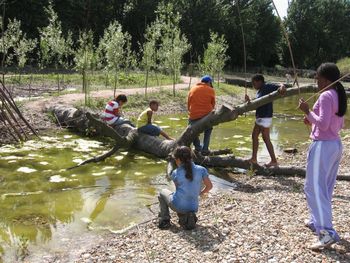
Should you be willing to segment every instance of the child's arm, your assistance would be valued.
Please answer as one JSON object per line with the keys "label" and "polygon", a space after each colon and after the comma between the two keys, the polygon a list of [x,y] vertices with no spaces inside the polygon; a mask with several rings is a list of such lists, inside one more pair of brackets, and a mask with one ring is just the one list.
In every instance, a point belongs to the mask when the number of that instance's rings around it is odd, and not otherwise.
{"label": "child's arm", "polygon": [[308,104],[302,99],[300,99],[299,106],[300,109],[305,113],[307,118],[309,122],[316,125],[319,129],[324,131],[328,129],[329,128],[331,124],[332,108],[332,101],[331,97],[327,96],[327,94],[322,94],[319,99],[319,115],[318,115],[312,111],[310,111]]}
{"label": "child's arm", "polygon": [[211,179],[210,181],[209,177],[205,177],[204,176],[203,181],[205,188],[201,191],[200,195],[202,195],[208,193],[212,188],[213,187],[212,184]]}
{"label": "child's arm", "polygon": [[286,91],[286,88],[284,84],[281,84],[278,89],[278,91],[282,96],[285,95]]}
{"label": "child's arm", "polygon": [[151,111],[147,111],[148,120],[148,124],[152,124],[152,119],[153,111],[149,110]]}

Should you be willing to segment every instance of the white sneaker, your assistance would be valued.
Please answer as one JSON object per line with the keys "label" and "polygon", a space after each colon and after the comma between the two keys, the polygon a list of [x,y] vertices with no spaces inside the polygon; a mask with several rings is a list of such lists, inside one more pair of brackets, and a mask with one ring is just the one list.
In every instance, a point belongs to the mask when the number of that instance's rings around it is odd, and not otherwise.
{"label": "white sneaker", "polygon": [[329,247],[333,244],[336,243],[336,240],[332,237],[330,235],[326,230],[320,230],[319,241],[314,244],[309,248],[312,250],[318,250]]}

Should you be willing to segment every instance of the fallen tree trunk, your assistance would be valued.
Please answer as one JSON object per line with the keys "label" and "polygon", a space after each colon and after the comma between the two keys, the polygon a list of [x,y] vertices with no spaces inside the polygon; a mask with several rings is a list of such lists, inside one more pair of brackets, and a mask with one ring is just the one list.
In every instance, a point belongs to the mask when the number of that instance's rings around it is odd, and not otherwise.
{"label": "fallen tree trunk", "polygon": [[136,128],[126,124],[115,127],[113,127],[100,120],[98,115],[83,110],[79,110],[75,108],[67,108],[60,105],[58,106],[54,106],[51,110],[56,116],[61,125],[73,128],[79,132],[85,134],[89,134],[91,133],[95,135],[108,137],[113,139],[120,148],[128,148],[132,147],[138,150],[163,158],[167,157],[174,148],[176,142],[171,140],[162,140],[161,138],[138,132]]}
{"label": "fallen tree trunk", "polygon": [[[226,156],[222,157],[214,156],[213,157],[209,156],[203,157],[205,156],[196,156],[195,162],[203,165],[207,167],[235,168],[253,171],[251,172],[256,175],[275,176],[295,176],[306,177],[306,170],[303,168],[292,166],[285,166],[269,167],[261,166],[257,164],[251,164],[246,160],[232,156]],[[342,175],[338,175],[336,179],[341,180],[350,181],[350,176]]]}
{"label": "fallen tree trunk", "polygon": [[251,170],[254,174],[261,175],[272,175],[301,176],[305,176],[305,169],[297,167],[291,166],[285,166],[269,167],[261,166],[257,164],[252,164],[248,161],[238,157],[230,156],[219,157],[217,156],[209,156],[205,157],[201,156],[197,156],[196,162],[208,167],[220,167],[224,168],[231,167],[238,168],[246,170]]}

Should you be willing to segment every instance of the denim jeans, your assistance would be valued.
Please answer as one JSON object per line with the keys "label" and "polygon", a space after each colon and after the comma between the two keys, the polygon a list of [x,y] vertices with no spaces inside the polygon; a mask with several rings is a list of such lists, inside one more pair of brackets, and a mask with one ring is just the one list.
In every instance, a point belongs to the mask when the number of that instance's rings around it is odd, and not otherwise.
{"label": "denim jeans", "polygon": [[162,189],[159,194],[158,196],[160,212],[159,213],[159,219],[162,220],[170,220],[169,206],[173,211],[174,211],[178,213],[181,211],[177,211],[175,207],[173,206],[171,202],[172,200],[172,193],[170,190],[166,189]]}
{"label": "denim jeans", "polygon": [[124,117],[120,117],[112,124],[110,125],[115,126],[119,126],[124,124],[128,124],[133,127],[135,127],[131,122],[130,120],[124,118]]}
{"label": "denim jeans", "polygon": [[[201,145],[199,137],[196,137],[193,142],[193,144],[195,148],[195,150],[200,151],[208,151],[209,149],[210,139],[213,128],[210,128],[204,131],[203,145]],[[202,119],[190,120],[189,118],[189,124],[192,125]]]}
{"label": "denim jeans", "polygon": [[138,128],[138,132],[139,131],[146,134],[153,136],[159,136],[161,131],[161,130],[158,126],[150,124],[148,124]]}

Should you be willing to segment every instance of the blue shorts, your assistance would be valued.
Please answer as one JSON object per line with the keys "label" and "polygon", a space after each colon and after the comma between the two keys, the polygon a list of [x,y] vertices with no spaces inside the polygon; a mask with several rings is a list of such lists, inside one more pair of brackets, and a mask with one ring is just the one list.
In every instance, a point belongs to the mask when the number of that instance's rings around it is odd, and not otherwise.
{"label": "blue shorts", "polygon": [[157,126],[150,124],[148,124],[146,125],[139,128],[138,127],[138,131],[139,131],[146,134],[153,136],[159,136],[161,131],[161,130],[162,129]]}

